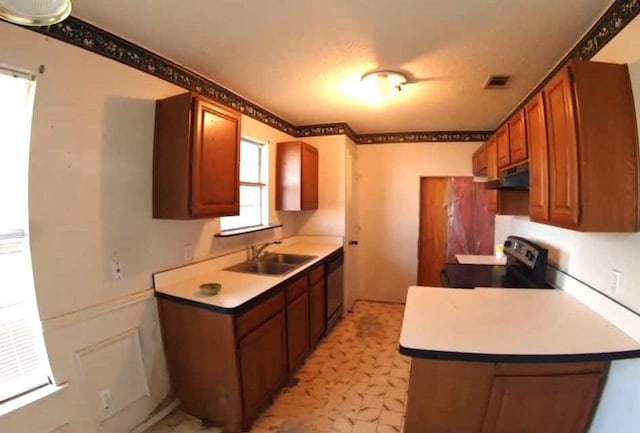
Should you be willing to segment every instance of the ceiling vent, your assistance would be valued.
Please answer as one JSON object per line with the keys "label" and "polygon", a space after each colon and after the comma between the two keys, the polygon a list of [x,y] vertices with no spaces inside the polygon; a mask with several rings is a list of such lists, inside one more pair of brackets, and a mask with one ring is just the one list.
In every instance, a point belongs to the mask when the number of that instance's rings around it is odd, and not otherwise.
{"label": "ceiling vent", "polygon": [[510,78],[509,76],[501,75],[491,75],[487,81],[484,86],[485,89],[495,89],[504,88],[509,80]]}

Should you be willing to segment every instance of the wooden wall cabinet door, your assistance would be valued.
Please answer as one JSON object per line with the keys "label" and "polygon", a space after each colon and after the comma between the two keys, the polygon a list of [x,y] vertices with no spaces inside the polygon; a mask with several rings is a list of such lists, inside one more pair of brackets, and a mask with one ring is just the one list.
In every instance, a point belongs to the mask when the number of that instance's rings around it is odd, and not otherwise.
{"label": "wooden wall cabinet door", "polygon": [[194,93],[186,93],[157,101],[155,126],[153,176],[153,217],[167,219],[187,219],[239,215],[239,161],[241,122],[240,114]]}
{"label": "wooden wall cabinet door", "polygon": [[276,210],[284,210],[293,211],[318,209],[319,183],[318,177],[319,171],[319,158],[318,149],[306,143],[299,141],[278,143],[276,155]]}
{"label": "wooden wall cabinet door", "polygon": [[[496,137],[494,134],[486,143],[487,167],[487,176],[490,181],[498,178],[497,148]],[[498,208],[498,190],[487,190],[487,209],[490,211],[497,212]]]}
{"label": "wooden wall cabinet door", "polygon": [[509,128],[508,124],[505,124],[496,132],[495,137],[497,149],[497,162],[498,168],[503,168],[511,164],[510,153],[510,147]]}
{"label": "wooden wall cabinet door", "polygon": [[511,433],[515,432],[530,433],[585,433],[600,392],[601,382],[601,374],[587,374],[548,376],[524,376],[498,377],[494,379],[482,433]]}
{"label": "wooden wall cabinet door", "polygon": [[307,275],[305,274],[288,285],[287,289],[287,333],[288,353],[289,371],[293,371],[301,364],[308,352],[310,347],[309,342],[309,301],[308,292]]}
{"label": "wooden wall cabinet door", "polygon": [[313,347],[317,343],[324,333],[326,328],[326,299],[325,278],[324,265],[320,265],[312,269],[309,273],[309,297],[310,345]]}
{"label": "wooden wall cabinet door", "polygon": [[473,174],[478,176],[479,175],[485,175],[487,172],[487,157],[486,144],[481,145],[474,153],[472,157],[472,166]]}
{"label": "wooden wall cabinet door", "polygon": [[[239,343],[240,373],[242,378],[243,390],[243,403],[245,426],[249,426],[284,381],[287,374],[286,325],[284,312],[279,312],[246,336]],[[207,369],[206,365],[200,368]]]}
{"label": "wooden wall cabinet door", "polygon": [[548,157],[547,131],[544,104],[544,98],[542,93],[537,93],[527,104],[524,109],[527,126],[527,140],[530,148],[529,157],[530,182],[529,189],[529,213],[531,220],[544,223],[549,221],[549,201],[548,197],[549,191]]}
{"label": "wooden wall cabinet door", "polygon": [[524,111],[521,110],[514,114],[508,123],[509,127],[510,165],[525,161],[528,157],[527,146],[526,126]]}
{"label": "wooden wall cabinet door", "polygon": [[547,123],[549,154],[549,215],[552,222],[571,228],[577,228],[579,221],[580,204],[579,199],[578,156],[572,85],[568,67],[556,74],[545,87],[543,93],[544,94]]}
{"label": "wooden wall cabinet door", "polygon": [[638,230],[638,135],[632,90],[627,65],[573,60],[552,78],[543,89],[546,117],[548,146],[549,212],[549,224],[589,232],[632,232]]}

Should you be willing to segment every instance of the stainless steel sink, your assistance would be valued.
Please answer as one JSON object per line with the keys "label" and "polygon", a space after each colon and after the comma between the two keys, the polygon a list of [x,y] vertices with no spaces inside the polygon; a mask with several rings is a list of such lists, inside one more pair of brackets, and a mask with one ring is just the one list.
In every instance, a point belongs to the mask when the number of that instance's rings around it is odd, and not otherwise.
{"label": "stainless steel sink", "polygon": [[318,257],[317,256],[307,255],[294,254],[274,253],[268,253],[260,260],[267,262],[287,264],[294,265],[300,265],[305,263]]}
{"label": "stainless steel sink", "polygon": [[318,256],[292,254],[268,253],[259,260],[252,262],[244,262],[225,268],[225,270],[237,272],[257,274],[268,275],[283,275],[289,273],[303,264],[317,257]]}

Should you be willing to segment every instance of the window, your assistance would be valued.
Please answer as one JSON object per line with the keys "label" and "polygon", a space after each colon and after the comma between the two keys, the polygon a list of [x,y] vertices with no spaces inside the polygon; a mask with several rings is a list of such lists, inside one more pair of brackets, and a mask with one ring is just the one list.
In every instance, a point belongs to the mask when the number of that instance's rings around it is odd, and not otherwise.
{"label": "window", "polygon": [[2,211],[0,215],[0,402],[11,398],[48,383],[48,367],[44,347],[42,332],[37,310],[33,281],[28,236],[28,172],[29,148],[35,81],[31,76],[0,69],[0,156],[0,200]]}
{"label": "window", "polygon": [[240,214],[236,216],[225,217],[221,218],[221,231],[264,226],[268,225],[268,194],[267,190],[268,168],[267,146],[260,143],[243,138],[240,144]]}

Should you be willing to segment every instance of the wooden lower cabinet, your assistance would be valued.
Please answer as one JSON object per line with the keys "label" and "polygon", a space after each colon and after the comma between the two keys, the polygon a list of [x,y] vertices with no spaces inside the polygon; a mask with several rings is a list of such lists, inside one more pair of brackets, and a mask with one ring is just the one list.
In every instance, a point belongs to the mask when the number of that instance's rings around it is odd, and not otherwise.
{"label": "wooden lower cabinet", "polygon": [[309,350],[309,302],[307,292],[304,293],[288,303],[287,308],[287,313],[288,353],[289,368],[293,371],[300,365],[306,356]]}
{"label": "wooden lower cabinet", "polygon": [[547,364],[505,364],[484,362],[441,361],[412,358],[404,433],[585,433],[597,404],[609,364],[602,362]]}
{"label": "wooden lower cabinet", "polygon": [[285,316],[283,312],[279,312],[241,340],[239,344],[240,372],[242,380],[244,419],[249,420],[254,420],[261,410],[280,387],[287,376],[286,341],[286,329]]}
{"label": "wooden lower cabinet", "polygon": [[173,390],[180,401],[181,409],[191,415],[210,422],[228,432],[249,431],[253,422],[299,366],[324,333],[326,326],[325,262],[320,262],[308,271],[302,272],[263,294],[248,306],[232,312],[219,311],[212,307],[158,294],[158,307],[167,362]]}

